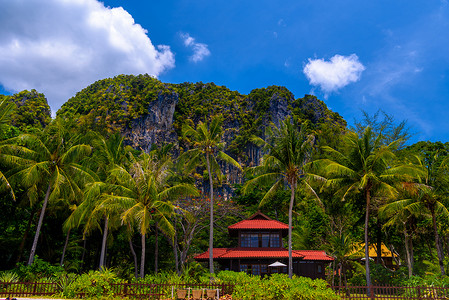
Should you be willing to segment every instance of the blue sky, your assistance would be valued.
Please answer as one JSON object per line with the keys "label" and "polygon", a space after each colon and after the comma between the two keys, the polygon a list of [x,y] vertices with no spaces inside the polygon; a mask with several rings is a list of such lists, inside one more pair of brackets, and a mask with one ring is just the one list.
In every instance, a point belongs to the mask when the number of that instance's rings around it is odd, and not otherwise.
{"label": "blue sky", "polygon": [[314,94],[350,123],[361,116],[361,109],[372,114],[381,108],[399,121],[406,119],[416,133],[414,140],[448,141],[449,129],[447,119],[449,92],[449,3],[441,0],[413,1],[369,1],[359,0],[337,1],[288,1],[181,0],[177,1],[111,0],[101,2],[94,0],[14,0],[0,0],[0,92],[11,93],[32,87],[45,94],[54,112],[71,96],[94,81],[120,74],[153,74],[164,82],[212,82],[246,94],[253,89],[275,85],[286,86],[297,98],[309,94]]}

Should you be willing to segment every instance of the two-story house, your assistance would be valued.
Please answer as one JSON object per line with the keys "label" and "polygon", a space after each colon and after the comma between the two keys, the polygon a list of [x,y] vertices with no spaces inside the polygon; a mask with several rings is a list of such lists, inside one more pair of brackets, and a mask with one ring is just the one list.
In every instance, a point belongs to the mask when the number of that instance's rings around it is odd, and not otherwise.
{"label": "two-story house", "polygon": [[[213,248],[213,259],[221,265],[222,269],[236,271],[236,272],[243,271],[255,275],[265,275],[273,273],[288,273],[287,267],[288,261],[288,250],[283,247],[283,238],[287,236],[288,232],[288,225],[272,219],[259,212],[246,219],[227,227],[231,237],[238,237],[238,247],[234,248]],[[324,278],[325,274],[324,270],[326,265],[334,259],[327,255],[325,251],[317,250],[292,250],[293,262],[293,273],[299,276],[304,276],[312,278]],[[194,257],[195,260],[207,262],[209,258],[209,250],[203,253]]]}

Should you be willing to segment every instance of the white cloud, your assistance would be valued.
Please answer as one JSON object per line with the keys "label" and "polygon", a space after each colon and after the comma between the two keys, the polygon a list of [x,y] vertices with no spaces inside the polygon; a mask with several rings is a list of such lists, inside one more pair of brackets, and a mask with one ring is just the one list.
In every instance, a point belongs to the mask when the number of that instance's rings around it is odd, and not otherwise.
{"label": "white cloud", "polygon": [[305,66],[303,70],[308,79],[310,84],[321,88],[326,95],[339,89],[342,88],[350,83],[358,81],[360,78],[361,74],[365,69],[362,63],[360,63],[357,55],[353,54],[349,56],[334,55],[328,62],[323,59],[309,59],[309,62]]}
{"label": "white cloud", "polygon": [[33,88],[45,94],[54,113],[64,102],[78,91],[97,80],[121,74],[137,74],[146,73],[157,76],[162,72],[174,67],[174,55],[166,45],[154,46],[147,35],[147,31],[134,21],[131,15],[122,8],[110,8],[95,0],[15,0],[13,1],[3,1],[0,13],[0,84],[10,91],[14,92]]}
{"label": "white cloud", "polygon": [[210,55],[211,53],[208,48],[208,45],[203,43],[198,43],[194,41],[196,40],[187,33],[183,33],[180,35],[184,42],[185,46],[192,49],[193,50],[193,54],[194,55],[190,56],[190,60],[196,63],[197,62],[201,61],[206,57]]}

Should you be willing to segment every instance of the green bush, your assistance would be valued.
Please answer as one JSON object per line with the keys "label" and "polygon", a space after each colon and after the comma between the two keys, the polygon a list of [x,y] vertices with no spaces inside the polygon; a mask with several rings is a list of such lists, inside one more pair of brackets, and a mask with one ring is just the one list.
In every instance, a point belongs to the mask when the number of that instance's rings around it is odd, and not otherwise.
{"label": "green bush", "polygon": [[386,268],[381,264],[376,264],[370,263],[371,276],[373,285],[387,285],[385,284],[396,286],[402,286],[407,277],[407,267],[402,267],[397,270],[393,271]]}
{"label": "green bush", "polygon": [[113,297],[113,288],[112,284],[120,281],[117,277],[115,273],[109,269],[103,269],[100,271],[90,271],[86,274],[83,274],[79,276],[74,280],[66,285],[63,292],[65,297],[71,298],[80,297],[86,298]]}
{"label": "green bush", "polygon": [[46,281],[53,281],[53,279],[58,278],[60,274],[63,274],[64,272],[63,268],[59,266],[55,266],[41,259],[36,256],[33,262],[30,266],[24,265],[23,263],[19,263],[15,271],[19,277],[21,281],[37,281],[43,279]]}
{"label": "green bush", "polygon": [[226,283],[235,284],[233,298],[245,300],[262,299],[275,300],[300,300],[341,299],[331,289],[327,287],[327,283],[323,280],[319,279],[313,280],[309,278],[293,276],[290,280],[286,274],[273,274],[269,277],[263,279],[259,276],[248,275],[242,272],[238,273],[229,271],[223,271],[216,275],[216,281],[220,283]]}
{"label": "green bush", "polygon": [[0,273],[0,282],[9,283],[18,282],[19,278],[19,277],[16,272],[12,271],[5,271]]}
{"label": "green bush", "polygon": [[415,286],[432,287],[449,287],[449,276],[431,275],[426,275],[428,276],[421,277],[417,276],[413,276],[408,279],[404,281],[404,285],[408,286],[417,287]]}

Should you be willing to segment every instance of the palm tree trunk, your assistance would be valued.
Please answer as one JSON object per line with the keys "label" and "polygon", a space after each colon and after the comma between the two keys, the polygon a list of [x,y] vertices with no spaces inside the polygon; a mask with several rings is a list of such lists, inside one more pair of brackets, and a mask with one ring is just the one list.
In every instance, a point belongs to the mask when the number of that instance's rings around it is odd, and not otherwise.
{"label": "palm tree trunk", "polygon": [[81,258],[81,261],[80,270],[83,270],[85,262],[84,261],[85,256],[86,252],[86,248],[87,238],[83,237],[83,250]]}
{"label": "palm tree trunk", "polygon": [[370,202],[370,186],[367,186],[365,190],[366,204],[365,229],[364,227],[365,233],[364,232],[365,250],[365,262],[366,276],[366,280],[368,296],[373,297],[374,297],[373,292],[371,285],[370,269],[369,262],[369,247],[368,228],[369,224]]}
{"label": "palm tree trunk", "polygon": [[175,266],[175,270],[180,277],[181,273],[179,265],[179,257],[178,252],[179,254],[178,247],[178,237],[176,233],[175,234],[173,238],[173,248],[174,252]]}
{"label": "palm tree trunk", "polygon": [[214,279],[213,276],[214,272],[213,259],[213,219],[214,221],[213,214],[213,181],[211,172],[210,167],[209,155],[207,152],[206,154],[207,170],[208,172],[210,188],[210,225],[209,246],[209,271],[211,275],[210,276],[210,280],[212,283]]}
{"label": "palm tree trunk", "polygon": [[32,223],[37,210],[37,206],[36,205],[34,210],[33,208],[33,210],[28,221],[26,229],[23,235],[21,243],[19,247],[18,254],[16,261],[16,264],[20,262],[22,258],[23,252],[28,235],[31,228],[31,225]]}
{"label": "palm tree trunk", "polygon": [[409,240],[409,236],[406,228],[404,224],[404,231],[405,243],[406,257],[408,270],[408,274],[409,278],[411,277],[413,273],[411,259],[409,245],[410,247]]}
{"label": "palm tree trunk", "polygon": [[343,262],[342,264],[342,269],[344,281],[345,291],[346,291],[346,295],[349,299],[350,295],[348,288],[348,284],[347,280],[345,264]]}
{"label": "palm tree trunk", "polygon": [[138,277],[138,267],[137,256],[132,243],[131,237],[129,237],[128,242],[129,242],[130,250],[132,254],[134,262],[134,273],[136,280]]}
{"label": "palm tree trunk", "polygon": [[70,235],[70,229],[69,229],[66,235],[66,239],[64,244],[63,251],[61,257],[60,266],[62,267],[64,263],[65,254],[67,249],[69,239]]}
{"label": "palm tree trunk", "polygon": [[342,284],[342,266],[341,261],[338,265],[339,275],[339,285],[341,288]]}
{"label": "palm tree trunk", "polygon": [[411,236],[410,241],[410,246],[411,262],[411,267],[413,271],[414,269],[414,257],[413,242],[413,236]]}
{"label": "palm tree trunk", "polygon": [[100,256],[99,269],[102,269],[104,265],[105,260],[106,246],[108,231],[108,218],[109,217],[105,216],[105,220],[103,234],[102,245],[101,252]]}
{"label": "palm tree trunk", "polygon": [[138,277],[138,267],[137,256],[133,246],[132,239],[132,232],[131,227],[129,223],[127,223],[127,227],[130,234],[128,240],[131,253],[133,257],[134,263],[134,273],[136,280]]}
{"label": "palm tree trunk", "polygon": [[154,273],[157,274],[158,272],[158,222],[156,222],[155,225],[155,252],[154,257],[155,255],[154,268]]}
{"label": "palm tree trunk", "polygon": [[293,270],[292,251],[292,214],[295,197],[296,180],[294,179],[293,178],[291,185],[291,197],[289,206],[288,219],[289,217],[288,232],[288,256],[289,254],[288,263],[288,274],[289,278],[292,278],[293,274]]}
{"label": "palm tree trunk", "polygon": [[336,272],[335,267],[335,259],[332,263],[331,261],[332,267],[332,286],[336,285],[335,284],[335,270]]}
{"label": "palm tree trunk", "polygon": [[39,237],[41,228],[43,223],[43,220],[48,202],[50,194],[51,189],[51,185],[49,183],[46,193],[44,201],[39,218],[38,224],[35,235],[30,254],[28,262],[28,266],[29,266],[33,263],[36,250]]}
{"label": "palm tree trunk", "polygon": [[145,234],[141,234],[142,251],[141,256],[140,274],[140,277],[143,278],[144,278],[144,274],[145,260],[145,253],[146,249],[145,244]]}
{"label": "palm tree trunk", "polygon": [[379,216],[378,218],[377,216],[376,229],[377,229],[376,236],[377,240],[376,243],[377,253],[376,264],[381,264],[382,260],[382,240],[381,236],[382,232],[382,227]]}
{"label": "palm tree trunk", "polygon": [[442,276],[445,276],[445,273],[443,261],[443,257],[440,245],[439,236],[436,222],[436,218],[434,209],[431,209],[432,220],[434,229],[435,237],[435,241],[436,247],[441,273]]}

